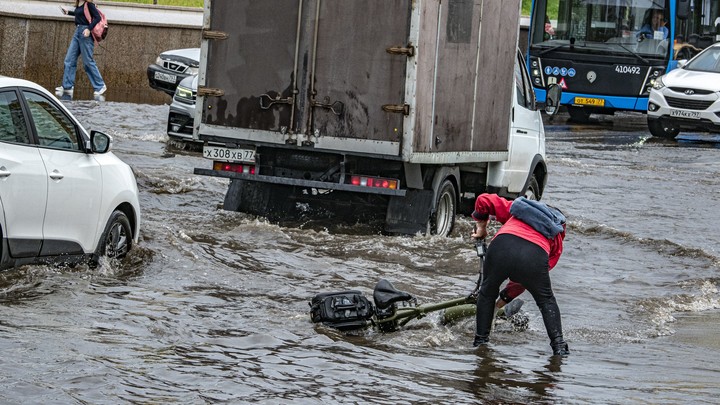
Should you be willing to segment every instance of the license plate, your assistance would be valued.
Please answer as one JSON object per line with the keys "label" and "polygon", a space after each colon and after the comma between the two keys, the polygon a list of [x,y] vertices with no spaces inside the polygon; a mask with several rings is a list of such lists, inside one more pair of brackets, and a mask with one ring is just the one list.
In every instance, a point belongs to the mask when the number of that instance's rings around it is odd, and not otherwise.
{"label": "license plate", "polygon": [[583,105],[596,106],[603,107],[605,103],[605,99],[593,98],[579,97],[575,97],[575,99],[574,104]]}
{"label": "license plate", "polygon": [[695,111],[673,110],[670,112],[670,116],[675,117],[687,118],[692,119],[700,119],[700,112]]}
{"label": "license plate", "polygon": [[203,157],[209,159],[215,160],[232,161],[246,162],[255,163],[255,150],[251,149],[235,149],[219,147],[204,146],[203,151]]}
{"label": "license plate", "polygon": [[177,79],[176,75],[169,74],[161,72],[155,72],[154,75],[154,79],[170,83],[175,83]]}

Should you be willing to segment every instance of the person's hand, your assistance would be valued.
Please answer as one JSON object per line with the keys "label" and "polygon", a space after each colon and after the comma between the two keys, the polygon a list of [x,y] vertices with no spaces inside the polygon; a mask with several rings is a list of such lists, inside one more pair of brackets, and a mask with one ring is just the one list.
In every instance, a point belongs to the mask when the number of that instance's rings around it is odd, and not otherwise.
{"label": "person's hand", "polygon": [[89,37],[90,35],[90,30],[86,28],[85,30],[84,28],[83,35],[85,37]]}
{"label": "person's hand", "polygon": [[476,239],[484,239],[487,235],[487,226],[488,220],[484,220],[486,221],[482,221],[476,222],[474,231],[471,236]]}
{"label": "person's hand", "polygon": [[61,12],[65,15],[69,14],[68,13],[68,10],[61,6],[60,5]]}

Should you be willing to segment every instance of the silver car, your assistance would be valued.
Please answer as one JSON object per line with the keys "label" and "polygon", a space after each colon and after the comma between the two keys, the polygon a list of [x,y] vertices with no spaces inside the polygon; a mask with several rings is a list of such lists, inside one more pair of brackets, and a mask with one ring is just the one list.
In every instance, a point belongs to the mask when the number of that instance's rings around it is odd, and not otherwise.
{"label": "silver car", "polygon": [[193,128],[197,91],[198,75],[193,75],[182,80],[176,89],[170,107],[167,126],[167,133],[170,139],[188,141],[193,141]]}
{"label": "silver car", "polygon": [[171,96],[173,96],[177,86],[183,79],[197,74],[199,68],[200,48],[188,48],[162,52],[158,57],[155,62],[146,69],[150,87],[164,92]]}
{"label": "silver car", "polygon": [[678,62],[680,67],[656,79],[650,93],[647,116],[649,130],[653,136],[674,139],[681,130],[694,130],[720,132],[720,43],[707,48],[683,65],[682,61]]}

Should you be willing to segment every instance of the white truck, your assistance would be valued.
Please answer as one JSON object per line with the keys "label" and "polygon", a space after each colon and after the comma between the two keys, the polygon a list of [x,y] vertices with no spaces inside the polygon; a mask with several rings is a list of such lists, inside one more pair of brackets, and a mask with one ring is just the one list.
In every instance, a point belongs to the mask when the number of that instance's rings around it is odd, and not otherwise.
{"label": "white truck", "polygon": [[[404,234],[428,233],[446,235],[451,232],[457,214],[470,214],[476,195],[490,191],[512,198],[522,195],[540,200],[547,178],[543,123],[523,59],[518,50],[520,0],[497,1],[481,0],[237,0],[205,2],[205,8],[194,138],[204,142],[203,156],[212,160],[212,168],[195,168],[195,174],[231,178],[223,209],[246,212],[280,220],[308,214],[356,220],[382,218],[386,232]],[[559,98],[559,87],[555,86],[545,108],[551,113]]]}

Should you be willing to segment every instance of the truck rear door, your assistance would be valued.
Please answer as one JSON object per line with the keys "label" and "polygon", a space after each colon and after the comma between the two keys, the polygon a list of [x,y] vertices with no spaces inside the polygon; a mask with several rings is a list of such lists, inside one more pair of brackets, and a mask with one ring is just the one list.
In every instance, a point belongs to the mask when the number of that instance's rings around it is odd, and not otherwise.
{"label": "truck rear door", "polygon": [[[407,48],[410,24],[411,0],[237,0],[230,2],[212,2],[209,27],[204,34],[206,54],[201,71],[199,93],[202,97],[201,132],[255,141],[312,145],[320,148],[399,155],[399,146],[403,132],[405,78],[408,55],[387,48]],[[226,39],[212,39],[216,33],[227,34]]]}

